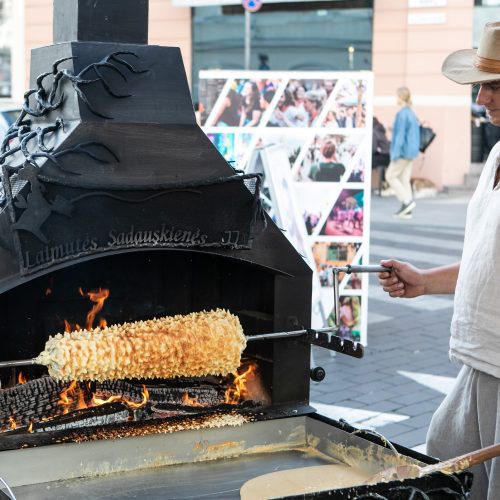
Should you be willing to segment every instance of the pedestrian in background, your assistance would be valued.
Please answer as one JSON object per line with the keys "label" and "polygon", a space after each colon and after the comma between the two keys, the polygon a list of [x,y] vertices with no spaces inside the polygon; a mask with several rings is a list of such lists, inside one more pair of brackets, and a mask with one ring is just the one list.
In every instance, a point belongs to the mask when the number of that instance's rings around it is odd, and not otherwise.
{"label": "pedestrian in background", "polygon": [[382,188],[385,181],[385,171],[390,162],[390,143],[386,135],[386,130],[383,124],[374,116],[373,118],[372,153],[372,169],[379,169],[379,195],[382,195]]}
{"label": "pedestrian in background", "polygon": [[[395,260],[384,260],[380,263],[393,269],[389,272],[379,274],[379,282],[391,297],[409,298],[433,294],[455,294],[450,344],[450,359],[463,365],[454,386],[433,415],[427,436],[427,453],[443,461],[500,442],[500,208],[500,141],[492,150],[482,171],[478,186],[468,205],[463,254],[460,262],[423,271],[407,263]],[[500,22],[485,24],[477,51],[472,49],[460,50],[449,55],[443,64],[442,73],[458,84],[480,84],[476,103],[485,106],[487,116],[493,125],[500,127]],[[500,457],[471,468],[474,476],[470,500],[496,500],[500,498]]]}
{"label": "pedestrian in background", "polygon": [[420,130],[420,126],[416,116],[411,107],[412,103],[410,90],[406,87],[401,87],[397,89],[397,103],[400,108],[394,120],[390,150],[390,163],[386,172],[386,180],[394,192],[397,198],[402,204],[401,208],[393,215],[400,218],[407,219],[412,218],[412,211],[416,205],[413,199],[413,195],[411,185],[411,176],[413,161],[419,154]]}

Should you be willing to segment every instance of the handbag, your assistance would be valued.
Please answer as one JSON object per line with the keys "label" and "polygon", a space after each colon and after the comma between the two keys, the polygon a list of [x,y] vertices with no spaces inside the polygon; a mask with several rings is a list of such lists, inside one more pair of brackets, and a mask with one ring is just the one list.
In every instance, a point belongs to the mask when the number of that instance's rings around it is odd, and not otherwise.
{"label": "handbag", "polygon": [[432,143],[436,136],[436,134],[431,127],[427,126],[425,126],[421,124],[420,127],[420,143],[419,148],[420,152],[424,153],[431,143]]}

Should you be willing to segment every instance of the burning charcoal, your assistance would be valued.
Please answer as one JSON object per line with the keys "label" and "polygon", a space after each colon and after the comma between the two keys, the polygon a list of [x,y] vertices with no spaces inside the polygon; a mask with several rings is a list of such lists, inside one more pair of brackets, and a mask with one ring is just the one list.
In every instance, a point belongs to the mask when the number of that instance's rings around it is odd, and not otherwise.
{"label": "burning charcoal", "polygon": [[241,354],[247,344],[238,318],[224,310],[209,311],[136,322],[120,324],[91,331],[85,330],[62,334],[49,338],[44,350],[36,360],[37,363],[48,366],[50,376],[58,380],[94,380],[98,381],[128,378],[173,378],[181,376],[194,377],[232,373],[236,372],[240,364]]}

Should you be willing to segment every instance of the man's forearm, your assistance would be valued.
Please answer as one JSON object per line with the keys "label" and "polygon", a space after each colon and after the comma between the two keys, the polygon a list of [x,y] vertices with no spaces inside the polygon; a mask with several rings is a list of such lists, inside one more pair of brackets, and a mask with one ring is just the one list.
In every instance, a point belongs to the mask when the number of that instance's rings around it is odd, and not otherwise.
{"label": "man's forearm", "polygon": [[424,294],[454,294],[460,267],[460,262],[457,263],[445,266],[438,267],[423,271],[424,278],[425,282],[424,286],[425,290]]}

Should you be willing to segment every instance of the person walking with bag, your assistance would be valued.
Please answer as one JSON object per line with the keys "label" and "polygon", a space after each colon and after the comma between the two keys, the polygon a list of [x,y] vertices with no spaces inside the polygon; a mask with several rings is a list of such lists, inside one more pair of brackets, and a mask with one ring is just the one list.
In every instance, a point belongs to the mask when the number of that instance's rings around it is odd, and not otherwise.
{"label": "person walking with bag", "polygon": [[416,205],[413,199],[413,195],[411,185],[411,176],[413,161],[419,154],[420,136],[420,126],[416,116],[411,107],[412,103],[410,90],[406,87],[401,87],[397,89],[397,103],[400,109],[396,115],[393,126],[390,153],[390,163],[386,172],[386,179],[398,199],[402,204],[401,208],[393,215],[399,218],[408,219],[412,217],[412,211]]}
{"label": "person walking with bag", "polygon": [[[492,149],[482,172],[478,185],[468,205],[462,261],[450,265],[423,270],[397,260],[383,260],[380,264],[390,267],[392,271],[379,274],[379,281],[386,293],[395,298],[409,298],[433,294],[454,294],[454,310],[451,324],[450,359],[462,365],[454,386],[433,415],[427,435],[427,453],[444,460],[500,442],[500,207],[500,141]],[[493,125],[500,127],[500,22],[485,24],[477,51],[472,49],[460,50],[449,55],[443,63],[442,74],[458,84],[480,84],[476,102],[486,108],[487,117]],[[471,468],[474,476],[470,500],[496,500],[500,498],[500,457]]]}

